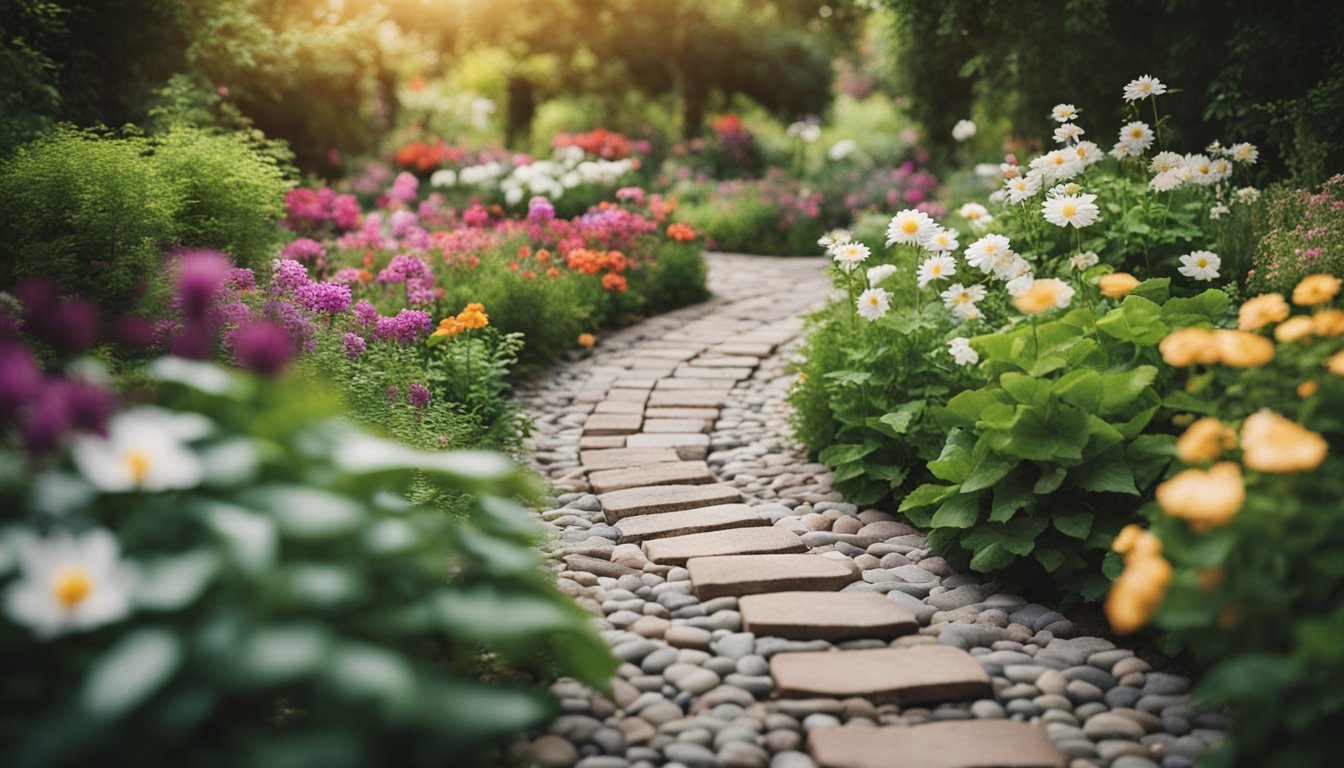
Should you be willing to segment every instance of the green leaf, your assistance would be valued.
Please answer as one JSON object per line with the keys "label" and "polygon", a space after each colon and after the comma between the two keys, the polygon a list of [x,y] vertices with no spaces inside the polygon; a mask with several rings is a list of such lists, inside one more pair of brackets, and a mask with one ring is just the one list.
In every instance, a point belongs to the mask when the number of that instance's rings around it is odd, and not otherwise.
{"label": "green leaf", "polygon": [[1167,393],[1162,405],[1172,410],[1185,411],[1201,415],[1213,413],[1215,404],[1207,398],[1181,390]]}
{"label": "green leaf", "polygon": [[347,642],[333,653],[324,672],[334,689],[353,699],[374,701],[392,710],[399,710],[413,705],[416,682],[416,675],[404,658],[398,654],[379,646],[365,643]]}
{"label": "green leaf", "polygon": [[1135,485],[1133,473],[1125,460],[1123,451],[1117,446],[1101,453],[1092,460],[1071,470],[1069,478],[1072,485],[1087,491],[1121,493],[1138,496],[1139,492]]}
{"label": "green leaf", "polygon": [[478,641],[487,641],[543,635],[580,628],[584,625],[584,619],[562,602],[535,592],[501,585],[481,584],[465,589],[444,590],[433,596],[433,609],[439,628],[461,638]]}
{"label": "green leaf", "polygon": [[880,422],[890,428],[892,435],[901,435],[906,434],[912,422],[925,409],[926,401],[922,400],[915,400],[903,404],[894,411],[879,417]]}
{"label": "green leaf", "polygon": [[1170,294],[1170,278],[1151,278],[1142,282],[1132,290],[1129,296],[1137,296],[1158,304],[1165,302]]}
{"label": "green leaf", "polygon": [[1272,699],[1281,691],[1295,684],[1297,677],[1296,666],[1293,660],[1286,656],[1267,653],[1247,653],[1219,664],[1207,672],[1195,690],[1193,703],[1199,706],[1221,706],[1243,698]]}
{"label": "green leaf", "polygon": [[1112,310],[1096,321],[1097,329],[1118,340],[1141,346],[1151,346],[1157,344],[1169,333],[1170,329],[1161,319],[1159,305],[1150,300],[1131,293],[1118,308]]}
{"label": "green leaf", "polygon": [[979,516],[979,495],[963,495],[959,494],[945,501],[934,515],[931,521],[931,525],[936,528],[950,527],[955,528],[968,528],[974,525]]}
{"label": "green leaf", "polygon": [[972,570],[982,573],[989,573],[1006,567],[1016,560],[1017,556],[1010,552],[999,543],[992,543],[987,546],[978,549],[972,558],[970,564]]}
{"label": "green leaf", "polygon": [[861,462],[854,462],[840,465],[834,469],[834,480],[837,482],[844,482],[865,475],[866,466]]}
{"label": "green leaf", "polygon": [[972,426],[980,419],[983,413],[990,405],[1006,401],[1005,394],[996,389],[985,388],[976,390],[964,390],[953,397],[947,402],[946,410],[957,417],[964,421],[964,426]]}
{"label": "green leaf", "polygon": [[874,465],[870,464],[865,466],[867,467],[867,474],[872,477],[881,480],[886,481],[893,489],[899,487],[909,475],[909,471],[907,468],[890,465]]}
{"label": "green leaf", "polygon": [[897,511],[904,513],[910,510],[937,505],[957,494],[961,486],[955,485],[923,484],[916,488],[903,499]]}
{"label": "green leaf", "polygon": [[1050,382],[1020,373],[1009,372],[1002,375],[999,380],[1001,387],[1020,404],[1035,406],[1043,406],[1049,401],[1051,388]]}
{"label": "green leaf", "polygon": [[1035,553],[1035,557],[1041,564],[1046,571],[1050,573],[1054,572],[1067,561],[1068,557],[1065,553],[1059,550],[1050,548],[1038,548]]}
{"label": "green leaf", "polygon": [[258,628],[247,636],[238,647],[236,657],[242,666],[244,674],[258,682],[273,684],[311,673],[320,666],[330,646],[331,639],[326,628],[316,623],[297,623]]}
{"label": "green leaf", "polygon": [[178,555],[141,560],[142,576],[138,582],[135,598],[140,606],[153,610],[175,610],[183,608],[195,601],[207,587],[218,568],[219,560],[214,552],[206,548]]}
{"label": "green leaf", "polygon": [[1048,471],[1043,473],[1032,489],[1033,493],[1040,495],[1046,495],[1058,489],[1067,475],[1067,471],[1064,467],[1055,466]]}
{"label": "green leaf", "polygon": [[279,535],[275,525],[270,518],[239,506],[212,501],[202,505],[201,512],[209,527],[221,538],[235,562],[247,571],[259,572],[269,568],[275,563],[278,550]]}
{"label": "green leaf", "polygon": [[270,512],[284,533],[295,538],[308,539],[328,538],[349,532],[361,524],[366,516],[364,508],[348,496],[299,485],[271,485],[253,489],[242,494],[243,500],[250,505]]}
{"label": "green leaf", "polygon": [[1081,540],[1085,540],[1090,532],[1094,517],[1093,512],[1083,509],[1076,509],[1069,511],[1057,511],[1052,516],[1052,522],[1055,528],[1065,535]]}
{"label": "green leaf", "polygon": [[839,370],[826,373],[823,378],[839,384],[859,385],[869,383],[873,378],[872,374],[865,371]]}
{"label": "green leaf", "polygon": [[973,492],[993,487],[997,484],[1019,463],[1015,460],[1005,458],[991,452],[986,452],[984,457],[976,462],[972,470],[962,483],[961,493]]}
{"label": "green leaf", "polygon": [[928,462],[928,469],[937,478],[954,483],[961,483],[970,473],[972,468],[971,453],[974,439],[969,431],[959,428],[955,428],[949,432],[942,451],[938,459]]}
{"label": "green leaf", "polygon": [[1026,482],[1020,471],[1009,477],[995,488],[993,494],[993,503],[989,520],[993,522],[1005,522],[1011,519],[1017,511],[1030,505],[1035,501],[1036,496],[1031,485]]}
{"label": "green leaf", "polygon": [[1230,308],[1230,297],[1224,292],[1217,289],[1209,289],[1198,295],[1190,298],[1170,298],[1162,306],[1162,319],[1171,326],[1177,328],[1199,325],[1217,325],[1226,317]]}
{"label": "green leaf", "polygon": [[875,451],[878,447],[876,443],[866,443],[864,444],[838,444],[832,445],[820,452],[818,457],[821,462],[832,467],[858,461]]}
{"label": "green leaf", "polygon": [[1128,371],[1103,375],[1101,380],[1102,392],[1100,406],[1097,412],[1103,415],[1115,412],[1129,405],[1141,392],[1152,384],[1158,372],[1156,367],[1149,365],[1140,365]]}
{"label": "green leaf", "polygon": [[1071,370],[1055,382],[1052,387],[1054,394],[1064,401],[1090,412],[1096,412],[1100,405],[1102,394],[1102,377],[1098,372],[1089,368]]}
{"label": "green leaf", "polygon": [[80,695],[80,704],[97,718],[108,719],[115,718],[133,709],[159,689],[176,672],[182,661],[183,653],[180,640],[168,630],[155,628],[141,628],[131,632],[98,657],[87,677]]}

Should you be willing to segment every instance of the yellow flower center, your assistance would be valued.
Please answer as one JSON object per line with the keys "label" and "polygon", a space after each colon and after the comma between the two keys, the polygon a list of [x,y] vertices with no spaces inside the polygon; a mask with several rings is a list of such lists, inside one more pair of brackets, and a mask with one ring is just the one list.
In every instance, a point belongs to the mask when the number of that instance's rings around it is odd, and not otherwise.
{"label": "yellow flower center", "polygon": [[993,244],[986,244],[984,247],[985,254],[990,255],[994,254],[998,248]]}
{"label": "yellow flower center", "polygon": [[148,454],[143,451],[135,449],[125,452],[124,459],[131,473],[133,481],[135,485],[141,485],[147,476],[150,468],[150,458]]}
{"label": "yellow flower center", "polygon": [[1140,90],[1146,93],[1151,90],[1151,83],[1147,82],[1142,82],[1139,86]]}
{"label": "yellow flower center", "polygon": [[1208,262],[1206,258],[1200,256],[1196,261],[1197,266],[1202,268],[1207,266]]}
{"label": "yellow flower center", "polygon": [[1210,166],[1206,165],[1201,165],[1199,171],[1202,174],[1206,174],[1210,173]]}
{"label": "yellow flower center", "polygon": [[1143,137],[1143,132],[1141,128],[1137,128],[1131,129],[1131,137],[1137,139]]}
{"label": "yellow flower center", "polygon": [[1077,211],[1076,205],[1072,202],[1066,202],[1061,209],[1062,216],[1066,218],[1071,218],[1075,216]]}
{"label": "yellow flower center", "polygon": [[918,223],[912,219],[907,219],[902,226],[903,231],[907,234],[913,234],[917,232],[918,228]]}
{"label": "yellow flower center", "polygon": [[1061,155],[1056,155],[1053,159],[1054,164],[1061,165],[1065,163],[1065,158]]}
{"label": "yellow flower center", "polygon": [[935,275],[941,275],[943,270],[942,265],[940,264],[934,264],[931,268],[931,274]]}
{"label": "yellow flower center", "polygon": [[75,567],[68,567],[58,573],[53,586],[54,597],[65,609],[72,609],[85,599],[91,592],[93,584],[83,569]]}
{"label": "yellow flower center", "polygon": [[973,211],[968,212],[967,217],[969,219],[979,219],[980,215],[979,211]]}

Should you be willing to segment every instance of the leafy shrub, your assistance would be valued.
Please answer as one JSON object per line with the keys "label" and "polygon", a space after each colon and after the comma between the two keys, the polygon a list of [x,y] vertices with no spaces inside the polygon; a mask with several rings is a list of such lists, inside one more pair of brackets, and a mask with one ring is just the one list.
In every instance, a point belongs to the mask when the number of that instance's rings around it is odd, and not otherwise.
{"label": "leafy shrub", "polygon": [[1336,175],[1322,185],[1319,192],[1281,187],[1268,190],[1266,204],[1267,214],[1266,231],[1256,252],[1251,287],[1258,292],[1287,291],[1308,274],[1325,273],[1337,276],[1344,275],[1344,190],[1344,175]]}
{"label": "leafy shrub", "polygon": [[642,298],[644,313],[655,313],[701,302],[709,298],[710,294],[706,286],[707,268],[698,243],[679,243],[670,241],[658,245],[650,262],[634,272],[630,290],[637,292]]}
{"label": "leafy shrub", "polygon": [[723,251],[773,255],[798,255],[814,249],[816,240],[825,232],[825,223],[820,217],[820,196],[797,183],[777,176],[763,181],[735,181],[721,184],[701,201],[688,202],[678,209],[678,216],[703,234],[712,247]]}

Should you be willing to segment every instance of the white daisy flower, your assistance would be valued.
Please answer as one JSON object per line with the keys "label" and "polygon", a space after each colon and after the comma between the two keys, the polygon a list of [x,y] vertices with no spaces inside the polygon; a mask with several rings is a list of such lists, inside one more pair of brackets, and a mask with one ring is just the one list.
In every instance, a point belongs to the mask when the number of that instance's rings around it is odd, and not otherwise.
{"label": "white daisy flower", "polygon": [[880,288],[870,288],[861,293],[856,301],[858,314],[871,322],[875,321],[885,315],[890,309],[890,302],[892,294]]}
{"label": "white daisy flower", "polygon": [[1132,121],[1121,128],[1119,137],[1120,142],[1128,144],[1137,149],[1139,154],[1151,147],[1154,141],[1154,135],[1148,124],[1142,121]]}
{"label": "white daisy flower", "polygon": [[1189,176],[1188,169],[1182,168],[1165,171],[1157,174],[1149,183],[1153,189],[1160,192],[1173,190],[1182,185]]}
{"label": "white daisy flower", "polygon": [[1212,281],[1218,277],[1222,259],[1213,252],[1200,250],[1181,256],[1179,260],[1182,266],[1178,270],[1181,274],[1199,281]]}
{"label": "white daisy flower", "polygon": [[1096,195],[1085,194],[1081,195],[1068,195],[1043,201],[1042,212],[1046,220],[1060,227],[1071,226],[1078,228],[1089,226],[1096,221],[1099,215],[1099,208],[1095,203]]}
{"label": "white daisy flower", "polygon": [[1218,220],[1230,213],[1230,207],[1220,203],[1212,206],[1209,211],[1209,216],[1210,220]]}
{"label": "white daisy flower", "polygon": [[1094,142],[1088,141],[1081,141],[1071,147],[1077,162],[1081,162],[1084,167],[1097,163],[1104,159],[1105,155]]}
{"label": "white daisy flower", "polygon": [[458,180],[457,173],[451,169],[441,169],[432,174],[430,181],[432,187],[451,187],[456,186]]}
{"label": "white daisy flower", "polygon": [[1010,203],[1018,204],[1036,195],[1042,187],[1042,177],[1039,171],[1031,171],[1025,175],[1020,175],[1015,178],[1011,178],[1006,181],[1004,190]]}
{"label": "white daisy flower", "polygon": [[966,141],[975,136],[977,131],[977,127],[975,123],[968,119],[962,119],[955,124],[952,130],[952,136],[955,141],[962,142]]}
{"label": "white daisy flower", "polygon": [[1078,174],[1083,168],[1082,164],[1077,159],[1075,154],[1061,150],[1053,150],[1043,156],[1032,161],[1031,167],[1041,172],[1046,183],[1053,183],[1070,179]]}
{"label": "white daisy flower", "polygon": [[1176,152],[1164,151],[1156,154],[1151,160],[1149,166],[1150,170],[1154,173],[1162,173],[1174,170],[1184,166],[1185,158]]}
{"label": "white daisy flower", "polygon": [[973,202],[967,202],[960,206],[957,214],[973,223],[983,220],[989,216],[988,211],[983,205]]}
{"label": "white daisy flower", "polygon": [[1080,110],[1071,104],[1065,104],[1061,103],[1056,105],[1051,112],[1051,116],[1056,122],[1065,123],[1074,120],[1080,114]]}
{"label": "white daisy flower", "polygon": [[968,303],[955,305],[952,310],[954,315],[963,320],[968,321],[973,321],[981,319],[983,315],[979,309],[974,304]]}
{"label": "white daisy flower", "polygon": [[1254,165],[1258,159],[1258,149],[1252,144],[1246,142],[1242,142],[1231,146],[1227,152],[1233,160],[1239,164]]}
{"label": "white daisy flower", "polygon": [[28,626],[40,638],[46,639],[75,631],[90,629],[120,620],[130,613],[132,593],[136,578],[136,569],[120,560],[120,544],[113,533],[95,528],[77,536],[62,532],[46,539],[25,536],[20,539],[17,553],[21,576],[9,587],[6,597],[6,611],[14,621]]}
{"label": "white daisy flower", "polygon": [[1202,186],[1214,184],[1219,180],[1215,171],[1213,160],[1203,154],[1194,154],[1186,156],[1186,168],[1190,175],[1189,181]]}
{"label": "white daisy flower", "polygon": [[877,287],[884,281],[892,276],[897,270],[896,266],[889,264],[883,264],[869,268],[866,274],[867,280],[870,287]]}
{"label": "white daisy flower", "polygon": [[1226,151],[1222,146],[1220,141],[1216,139],[1206,146],[1204,151],[1209,154],[1214,155],[1222,154]]}
{"label": "white daisy flower", "polygon": [[1122,160],[1132,157],[1138,157],[1141,151],[1137,147],[1126,142],[1121,141],[1116,143],[1108,153],[1112,157],[1118,160]]}
{"label": "white daisy flower", "polygon": [[846,138],[836,141],[828,150],[827,155],[830,160],[835,161],[840,161],[854,152],[858,147],[858,143],[851,139]]}
{"label": "white daisy flower", "polygon": [[964,366],[974,364],[979,361],[979,355],[969,344],[967,339],[962,337],[958,337],[947,341],[948,351],[958,365]]}
{"label": "white daisy flower", "polygon": [[959,248],[958,234],[954,229],[940,227],[924,241],[923,246],[928,250],[935,253],[945,253],[955,251]]}
{"label": "white daisy flower", "polygon": [[1258,201],[1260,197],[1260,190],[1249,186],[1241,188],[1236,191],[1236,195],[1239,201],[1244,204],[1249,204]]}
{"label": "white daisy flower", "polygon": [[1093,250],[1074,255],[1069,262],[1072,269],[1081,272],[1086,270],[1094,266],[1099,263],[1099,257]]}
{"label": "white daisy flower", "polygon": [[1231,162],[1224,158],[1218,158],[1212,161],[1212,173],[1216,181],[1221,181],[1230,177],[1233,171],[1233,167]]}
{"label": "white daisy flower", "polygon": [[955,310],[960,307],[972,306],[984,299],[987,294],[986,289],[980,285],[963,286],[960,282],[951,285],[939,294],[947,308]]}
{"label": "white daisy flower", "polygon": [[846,242],[832,247],[831,252],[833,260],[846,272],[850,272],[860,264],[869,258],[870,250],[867,246],[856,242]]}
{"label": "white daisy flower", "polygon": [[1017,278],[1031,270],[1031,265],[1026,259],[1015,253],[1005,252],[996,259],[993,268],[993,273],[996,278],[1007,281]]}
{"label": "white daisy flower", "polygon": [[988,273],[993,269],[995,261],[1006,252],[1011,254],[1011,246],[1010,241],[1006,236],[998,234],[990,234],[982,237],[973,243],[966,249],[965,256],[970,266],[978,268],[984,273]]}
{"label": "white daisy flower", "polygon": [[1065,123],[1056,128],[1053,132],[1053,138],[1056,143],[1065,144],[1077,139],[1085,133],[1084,129],[1076,123]]}
{"label": "white daisy flower", "polygon": [[1012,279],[1007,282],[1006,289],[1011,296],[1016,297],[1029,290],[1035,282],[1034,274],[1026,273]]}
{"label": "white daisy flower", "polygon": [[87,481],[101,491],[111,493],[126,492],[136,490],[154,492],[195,487],[202,480],[203,465],[195,453],[186,446],[187,442],[206,436],[214,428],[209,420],[198,414],[176,413],[156,407],[144,406],[119,413],[110,421],[106,438],[94,435],[80,435],[72,445],[72,456],[76,466]]}
{"label": "white daisy flower", "polygon": [[915,209],[907,209],[897,213],[891,220],[886,230],[887,238],[886,245],[898,244],[917,245],[922,243],[935,229],[938,225],[925,213]]}
{"label": "white daisy flower", "polygon": [[1167,91],[1166,86],[1157,79],[1146,74],[1127,84],[1124,88],[1124,101],[1131,102],[1154,96],[1161,95]]}
{"label": "white daisy flower", "polygon": [[929,283],[935,280],[945,280],[956,273],[956,264],[955,259],[947,255],[938,255],[930,257],[921,263],[917,271],[917,284],[919,288],[924,288]]}

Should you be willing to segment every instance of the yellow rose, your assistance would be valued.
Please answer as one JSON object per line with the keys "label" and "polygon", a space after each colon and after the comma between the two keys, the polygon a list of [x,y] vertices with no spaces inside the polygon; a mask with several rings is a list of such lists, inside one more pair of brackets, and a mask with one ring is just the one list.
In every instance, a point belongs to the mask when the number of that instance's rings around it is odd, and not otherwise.
{"label": "yellow rose", "polygon": [[1194,531],[1206,531],[1224,524],[1236,514],[1245,501],[1245,492],[1240,466],[1233,462],[1221,462],[1207,470],[1185,469],[1156,488],[1156,498],[1163,511],[1172,516],[1185,519]]}
{"label": "yellow rose", "polygon": [[1245,302],[1239,309],[1239,329],[1243,331],[1253,331],[1272,323],[1280,322],[1288,316],[1290,309],[1280,293],[1270,293],[1258,296]]}
{"label": "yellow rose", "polygon": [[1112,550],[1127,557],[1132,556],[1157,555],[1161,553],[1162,549],[1161,541],[1155,535],[1135,524],[1131,523],[1125,526],[1115,538],[1112,545]]}
{"label": "yellow rose", "polygon": [[1021,311],[1028,314],[1035,314],[1066,305],[1071,295],[1067,288],[1061,281],[1053,279],[1042,279],[1034,282],[1031,287],[1014,299],[1014,305]]}
{"label": "yellow rose", "polygon": [[1287,343],[1310,336],[1314,333],[1315,324],[1311,318],[1306,316],[1295,316],[1277,326],[1274,331],[1275,338],[1282,343]]}
{"label": "yellow rose", "polygon": [[1317,382],[1313,379],[1309,379],[1300,383],[1296,389],[1296,392],[1300,398],[1308,398],[1315,394],[1318,388]]}
{"label": "yellow rose", "polygon": [[1112,587],[1105,603],[1105,612],[1112,627],[1119,635],[1136,631],[1144,625],[1161,602],[1172,575],[1172,568],[1165,559],[1157,555],[1127,557],[1125,570]]}
{"label": "yellow rose", "polygon": [[1120,299],[1127,295],[1140,284],[1139,280],[1129,273],[1123,272],[1116,272],[1101,276],[1098,282],[1098,286],[1102,295],[1108,298]]}
{"label": "yellow rose", "polygon": [[1322,436],[1295,423],[1269,410],[1262,410],[1244,420],[1241,431],[1241,441],[1243,449],[1243,461],[1246,467],[1257,471],[1271,473],[1290,473],[1308,471],[1316,468],[1323,462],[1328,451],[1328,444]]}
{"label": "yellow rose", "polygon": [[1236,444],[1236,433],[1216,418],[1204,417],[1194,422],[1177,441],[1176,448],[1177,457],[1184,463],[1195,464],[1210,462],[1218,458],[1225,451],[1234,448]]}
{"label": "yellow rose", "polygon": [[1173,332],[1163,339],[1159,348],[1165,362],[1173,367],[1186,367],[1196,363],[1211,364],[1217,361],[1218,355],[1212,331],[1200,328],[1183,328]]}
{"label": "yellow rose", "polygon": [[1214,334],[1214,340],[1218,355],[1219,362],[1230,367],[1243,368],[1257,367],[1272,361],[1275,355],[1274,345],[1268,338],[1241,331],[1217,330]]}
{"label": "yellow rose", "polygon": [[1332,337],[1344,335],[1344,311],[1336,309],[1328,309],[1313,314],[1314,333],[1321,337]]}
{"label": "yellow rose", "polygon": [[1329,301],[1340,291],[1340,280],[1333,276],[1328,274],[1314,274],[1306,277],[1293,289],[1292,299],[1295,304],[1306,306],[1321,304]]}
{"label": "yellow rose", "polygon": [[1344,350],[1340,350],[1328,358],[1326,362],[1327,370],[1334,375],[1344,376]]}

